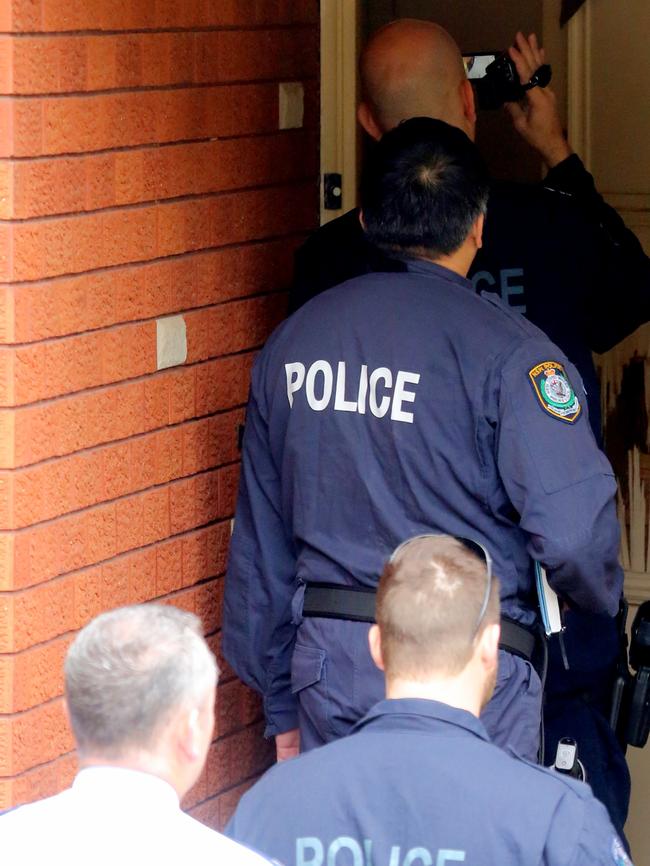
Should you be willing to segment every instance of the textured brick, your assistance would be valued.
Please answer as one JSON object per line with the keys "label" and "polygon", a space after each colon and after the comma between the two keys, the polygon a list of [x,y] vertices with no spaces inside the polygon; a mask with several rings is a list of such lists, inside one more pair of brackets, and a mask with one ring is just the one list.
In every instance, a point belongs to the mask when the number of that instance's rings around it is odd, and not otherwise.
{"label": "textured brick", "polygon": [[178,534],[196,526],[196,478],[189,478],[172,483],[169,488],[170,529],[172,534]]}
{"label": "textured brick", "polygon": [[120,547],[127,550],[141,546],[144,542],[144,498],[140,495],[119,500],[115,505],[117,537],[120,541]]}
{"label": "textured brick", "polygon": [[148,206],[81,216],[66,216],[38,222],[13,223],[8,227],[13,254],[6,264],[7,280],[34,280],[101,267],[148,260],[157,256],[176,255],[199,249],[306,230],[313,224],[315,199],[312,186],[302,184],[284,189],[279,201],[277,189],[265,189],[226,194],[192,201],[168,202],[155,207]]}
{"label": "textured brick", "polygon": [[157,595],[156,585],[157,557],[155,548],[147,548],[128,557],[130,569],[130,604],[143,603],[155,599]]}
{"label": "textured brick", "polygon": [[173,539],[156,547],[156,594],[160,596],[168,594],[181,588],[183,584],[182,569],[182,554],[183,542],[179,539]]}
{"label": "textured brick", "polygon": [[9,749],[0,755],[0,776],[13,775],[20,773],[44,761],[50,761],[71,750],[73,746],[72,735],[68,726],[62,699],[58,699],[18,715],[0,720],[0,740],[9,740]]}
{"label": "textured brick", "polygon": [[161,430],[155,434],[155,445],[157,462],[156,466],[157,472],[155,483],[162,483],[182,476],[182,449],[183,427],[174,428]]}
{"label": "textured brick", "polygon": [[227,26],[245,26],[318,24],[318,5],[316,0],[258,0],[244,4],[239,0],[183,0],[182,4],[173,0],[152,0],[148,3],[89,2],[85,0],[42,0],[42,4],[32,0],[12,0],[13,16],[10,8],[5,11],[7,30],[23,31],[145,30]]}
{"label": "textured brick", "polygon": [[194,478],[195,514],[195,518],[197,525],[206,524],[217,519],[220,515],[219,500],[219,484],[220,475],[224,470],[202,473]]}
{"label": "textured brick", "polygon": [[[122,322],[167,314],[182,309],[171,304],[171,278],[179,260],[175,260],[127,266],[106,272],[59,278],[43,283],[38,282],[6,287],[4,329],[0,321],[0,341],[29,342],[108,326]],[[186,261],[191,269],[190,285],[193,291],[189,306],[205,306],[263,291],[275,291],[289,284],[296,238],[185,255],[180,261]]]}
{"label": "textured brick", "polygon": [[260,697],[237,679],[219,685],[217,690],[216,715],[216,723],[215,728],[217,737],[225,736],[239,729],[252,723],[260,721],[262,717]]}
{"label": "textured brick", "polygon": [[239,479],[239,464],[228,466],[220,470],[218,476],[219,480],[218,501],[218,516],[223,518],[234,514],[235,504]]}
{"label": "textured brick", "polygon": [[0,627],[4,618],[5,627],[0,629],[0,652],[17,652],[72,630],[74,623],[74,583],[69,576],[54,582],[10,595],[3,596],[0,602]]}
{"label": "textured brick", "polygon": [[15,806],[52,796],[69,787],[77,770],[77,761],[74,754],[70,753],[54,760],[38,766],[14,777],[0,778],[0,811]]}
{"label": "textured brick", "polygon": [[[0,11],[0,32],[22,32],[21,39],[0,38],[0,94],[20,93],[25,99],[0,99],[0,156],[37,158],[0,161],[0,345],[0,471],[0,752],[9,756],[0,773],[0,807],[56,792],[71,781],[76,766],[67,729],[60,729],[61,660],[73,632],[106,607],[160,598],[201,615],[212,647],[219,653],[225,567],[237,481],[237,441],[254,353],[283,315],[295,247],[317,222],[318,4],[313,0],[205,0],[134,2],[127,0],[9,0]],[[185,803],[220,827],[244,788],[263,768],[271,753],[261,737],[259,700],[240,684],[221,657],[223,696],[211,761]],[[173,370],[156,372],[154,318],[182,311],[188,328],[188,363]],[[305,129],[277,131],[277,81],[299,80],[305,83]]]}
{"label": "textured brick", "polygon": [[31,97],[27,100],[9,103],[4,124],[14,132],[0,143],[0,155],[21,157],[79,153],[131,146],[277,131],[278,103],[278,90],[275,84],[243,84],[188,89],[133,91],[85,95]]}
{"label": "textured brick", "polygon": [[273,757],[273,741],[265,741],[262,735],[262,726],[257,724],[218,740],[210,749],[207,762],[209,790],[217,792],[223,791],[242,781],[260,773],[270,765]]}
{"label": "textured brick", "polygon": [[215,81],[240,81],[260,79],[275,79],[287,80],[316,75],[318,66],[318,32],[314,29],[307,30],[296,29],[292,30],[268,30],[205,32],[196,34],[195,76],[197,81],[208,83]]}
{"label": "textured brick", "polygon": [[74,628],[79,629],[102,611],[102,570],[100,566],[79,571],[74,577],[73,597],[74,601]]}
{"label": "textured brick", "polygon": [[247,354],[207,362],[196,367],[196,414],[199,416],[211,414],[219,410],[245,403],[248,392],[250,373],[254,358],[252,354]]}
{"label": "textured brick", "polygon": [[182,460],[183,474],[190,475],[213,467],[216,462],[216,442],[210,437],[210,419],[206,418],[200,421],[183,426]]}
{"label": "textured brick", "polygon": [[131,594],[131,579],[130,563],[127,557],[121,557],[102,566],[102,608],[106,610],[126,605],[130,602]]}
{"label": "textured brick", "polygon": [[169,517],[169,489],[165,487],[142,495],[143,500],[144,518],[143,540],[145,544],[165,538],[170,534]]}
{"label": "textured brick", "polygon": [[[161,541],[170,535],[184,533],[231,516],[237,480],[237,466],[228,466],[92,508],[11,533],[0,532],[1,552],[0,590],[24,590],[38,587],[49,601],[48,588],[56,594],[58,584],[53,579],[87,568],[139,547]],[[228,534],[226,524],[209,528],[204,548],[201,540],[199,549],[186,548],[185,555],[187,582],[196,582],[201,576],[222,574],[224,568]],[[12,614],[7,610],[6,629],[11,632]],[[31,596],[27,593],[20,601],[29,605]],[[34,596],[37,607],[41,596]],[[94,577],[88,573],[87,578],[92,583]],[[224,489],[229,492],[224,501]]]}
{"label": "textured brick", "polygon": [[0,686],[0,714],[23,711],[43,703],[63,694],[63,663],[66,651],[71,641],[70,637],[63,637],[13,655],[0,656],[0,683],[5,685],[4,689]]}
{"label": "textured brick", "polygon": [[186,587],[195,585],[209,576],[208,561],[207,534],[205,530],[200,530],[184,536],[182,540],[182,585]]}
{"label": "textured brick", "polygon": [[223,574],[225,572],[228,546],[230,538],[230,520],[207,527],[206,535],[207,555],[207,567],[209,575],[216,576]]}

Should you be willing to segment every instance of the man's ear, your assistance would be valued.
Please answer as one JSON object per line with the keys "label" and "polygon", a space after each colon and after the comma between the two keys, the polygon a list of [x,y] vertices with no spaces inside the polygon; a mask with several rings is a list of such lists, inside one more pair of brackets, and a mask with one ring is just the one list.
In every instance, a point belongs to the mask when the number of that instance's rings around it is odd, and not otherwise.
{"label": "man's ear", "polygon": [[481,213],[475,221],[470,231],[470,235],[474,241],[477,250],[481,248],[483,244],[482,239],[485,219],[485,215]]}
{"label": "man's ear", "polygon": [[358,107],[357,112],[357,118],[359,123],[366,132],[375,140],[379,140],[382,135],[382,130],[376,122],[371,109],[366,102],[361,102]]}
{"label": "man's ear", "polygon": [[359,222],[363,230],[365,231],[365,222],[364,218],[363,211],[361,208],[359,208],[358,215]]}
{"label": "man's ear", "polygon": [[381,634],[379,628],[376,624],[373,624],[369,631],[368,637],[370,653],[374,663],[379,670],[384,670],[384,666],[381,643]]}
{"label": "man's ear", "polygon": [[469,79],[466,78],[461,81],[461,93],[463,104],[463,114],[473,130],[475,126],[477,118],[476,110],[475,97],[474,91]]}
{"label": "man's ear", "polygon": [[486,626],[483,630],[480,637],[478,650],[481,661],[486,669],[491,670],[498,664],[498,658],[500,635],[500,625],[496,623]]}
{"label": "man's ear", "polygon": [[198,708],[195,708],[183,713],[182,718],[178,726],[178,740],[181,748],[187,757],[192,760],[196,760],[200,757],[202,741]]}

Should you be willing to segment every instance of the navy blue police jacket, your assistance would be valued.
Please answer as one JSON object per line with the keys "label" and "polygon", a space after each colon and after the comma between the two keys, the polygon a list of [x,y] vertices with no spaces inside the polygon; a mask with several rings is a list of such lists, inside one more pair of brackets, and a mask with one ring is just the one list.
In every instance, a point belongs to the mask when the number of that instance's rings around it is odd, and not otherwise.
{"label": "navy blue police jacket", "polygon": [[[605,203],[577,155],[572,155],[549,171],[542,185],[498,182],[491,189],[482,245],[469,272],[476,289],[496,292],[510,308],[523,314],[546,333],[578,368],[587,391],[590,419],[598,442],[601,435],[601,414],[598,381],[591,352],[606,352],[650,318],[650,262],[635,235],[627,228],[616,211]],[[401,263],[388,260],[367,242],[356,211],[351,211],[319,228],[296,253],[294,278],[288,306],[293,311],[320,292],[366,272],[401,269]]]}
{"label": "navy blue police jacket", "polygon": [[392,699],[376,704],[349,736],[273,767],[242,799],[226,831],[229,836],[288,866],[446,866],[458,862],[479,866],[623,866],[630,863],[604,809],[585,784],[515,758],[490,743],[481,722],[468,712],[434,701],[418,699]]}
{"label": "navy blue police jacket", "polygon": [[[598,448],[590,428],[580,375],[555,345],[526,319],[504,307],[496,296],[478,296],[467,279],[430,262],[412,261],[407,273],[369,274],[319,295],[289,318],[271,336],[253,369],[243,448],[241,478],[225,588],[223,651],[239,676],[263,695],[268,736],[296,727],[296,700],[290,689],[290,665],[297,627],[292,615],[292,600],[305,581],[375,588],[386,559],[402,540],[425,531],[472,537],[489,548],[501,584],[502,613],[526,624],[535,620],[532,558],[545,565],[553,588],[581,609],[615,615],[622,587],[622,571],[618,563],[619,530],[615,512],[615,481],[608,461]],[[562,393],[544,398],[545,375]]]}

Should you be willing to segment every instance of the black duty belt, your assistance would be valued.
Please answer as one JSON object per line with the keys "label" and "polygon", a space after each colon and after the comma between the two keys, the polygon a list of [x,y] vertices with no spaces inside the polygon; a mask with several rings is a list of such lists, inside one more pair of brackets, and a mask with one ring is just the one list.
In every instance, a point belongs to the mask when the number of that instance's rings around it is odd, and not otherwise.
{"label": "black duty belt", "polygon": [[[302,613],[304,617],[330,618],[369,623],[375,623],[375,609],[376,589],[365,587],[354,588],[325,583],[313,583],[306,586]],[[500,648],[529,661],[533,658],[537,637],[535,632],[506,617],[501,616],[501,629]]]}

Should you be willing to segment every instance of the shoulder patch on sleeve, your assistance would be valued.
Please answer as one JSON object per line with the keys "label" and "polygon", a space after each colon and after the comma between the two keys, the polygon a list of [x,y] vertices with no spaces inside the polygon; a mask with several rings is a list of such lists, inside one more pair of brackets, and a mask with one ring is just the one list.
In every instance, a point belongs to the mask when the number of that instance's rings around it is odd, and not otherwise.
{"label": "shoulder patch on sleeve", "polygon": [[544,411],[557,418],[568,423],[574,423],[581,414],[582,408],[574,389],[562,363],[548,360],[540,363],[528,371],[528,375],[534,391]]}
{"label": "shoulder patch on sleeve", "polygon": [[612,854],[613,862],[618,866],[633,866],[632,862],[618,836],[614,836],[612,843]]}

